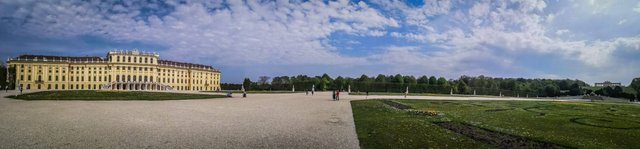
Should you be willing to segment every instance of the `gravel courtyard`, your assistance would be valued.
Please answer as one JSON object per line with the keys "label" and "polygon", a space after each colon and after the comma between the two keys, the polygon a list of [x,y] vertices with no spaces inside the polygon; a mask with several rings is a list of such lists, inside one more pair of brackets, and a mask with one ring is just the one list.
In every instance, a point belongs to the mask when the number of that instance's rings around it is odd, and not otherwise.
{"label": "gravel courtyard", "polygon": [[[17,94],[14,90],[8,93],[0,92],[0,141],[0,148],[359,148],[350,104],[350,100],[383,98],[388,99],[400,99],[404,96],[351,96],[343,94],[340,101],[331,101],[331,92],[319,92],[313,96],[302,93],[288,94],[249,94],[248,98],[240,98],[238,93],[232,98],[155,101],[26,101],[3,98],[6,96]],[[410,96],[406,99],[449,100],[533,100],[520,98],[424,96]]]}
{"label": "gravel courtyard", "polygon": [[331,93],[318,93],[314,96],[306,96],[302,93],[294,94],[250,94],[248,98],[238,98],[159,101],[24,101],[4,98],[4,96],[15,94],[2,92],[0,102],[0,148],[7,148],[359,148],[349,100],[331,101]]}

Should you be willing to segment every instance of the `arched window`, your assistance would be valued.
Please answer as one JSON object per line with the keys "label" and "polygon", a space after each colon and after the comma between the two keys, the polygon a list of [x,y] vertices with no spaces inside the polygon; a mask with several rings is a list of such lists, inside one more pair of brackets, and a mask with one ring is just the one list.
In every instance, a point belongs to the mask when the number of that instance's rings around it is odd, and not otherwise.
{"label": "arched window", "polygon": [[131,81],[131,76],[129,74],[127,77],[127,81]]}
{"label": "arched window", "polygon": [[120,81],[120,78],[117,74],[116,79],[116,81]]}
{"label": "arched window", "polygon": [[134,83],[136,80],[136,76],[134,74],[133,79]]}
{"label": "arched window", "polygon": [[144,63],[148,63],[148,58],[145,57],[144,59]]}
{"label": "arched window", "polygon": [[120,56],[117,56],[117,62],[120,62]]}
{"label": "arched window", "polygon": [[127,57],[129,63],[130,61],[131,63],[131,57]]}

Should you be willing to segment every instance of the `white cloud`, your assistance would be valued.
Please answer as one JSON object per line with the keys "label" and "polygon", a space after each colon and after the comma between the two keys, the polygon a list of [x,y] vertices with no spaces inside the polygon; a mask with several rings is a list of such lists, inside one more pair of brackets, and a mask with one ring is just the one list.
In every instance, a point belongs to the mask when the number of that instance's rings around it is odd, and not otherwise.
{"label": "white cloud", "polygon": [[365,59],[356,57],[349,57],[338,54],[334,47],[324,42],[333,32],[342,31],[349,34],[365,36],[382,36],[386,35],[385,27],[396,27],[400,25],[395,20],[384,16],[363,2],[355,3],[343,0],[334,2],[309,1],[305,2],[268,1],[264,2],[248,1],[228,1],[228,4],[191,2],[184,4],[172,1],[166,3],[176,11],[145,14],[139,10],[143,8],[158,11],[165,9],[159,7],[162,3],[149,4],[145,2],[117,5],[107,2],[97,2],[89,3],[77,1],[59,1],[27,3],[15,2],[3,2],[18,8],[13,12],[0,15],[4,17],[12,17],[17,32],[36,34],[54,38],[88,35],[105,36],[112,39],[127,41],[140,41],[163,44],[171,49],[163,54],[178,59],[185,57],[193,57],[229,65],[268,64],[332,64],[363,63]]}
{"label": "white cloud", "polygon": [[557,30],[556,33],[556,35],[560,36],[564,34],[569,32],[569,30],[565,29],[560,29],[562,30]]}
{"label": "white cloud", "polygon": [[[490,6],[488,2],[476,2],[468,11],[469,15],[458,15],[455,13],[443,13],[439,18],[448,22],[455,22],[444,26],[440,26],[432,24],[415,24],[425,28],[434,28],[430,30],[422,30],[418,32],[400,33],[391,34],[395,37],[407,38],[419,41],[429,42],[445,49],[452,49],[473,51],[487,47],[502,49],[509,51],[516,51],[531,50],[540,53],[552,53],[561,55],[567,59],[578,60],[590,66],[596,67],[607,66],[610,62],[613,52],[628,45],[620,42],[623,41],[632,45],[637,43],[637,37],[618,37],[613,39],[592,41],[584,40],[569,40],[546,35],[549,30],[547,25],[549,21],[555,19],[556,15],[546,15],[542,13],[546,6],[545,1],[515,1],[512,3],[501,1],[492,3]],[[555,35],[563,35],[569,32],[568,28],[555,31]],[[416,17],[410,18],[428,18],[427,14],[422,17]],[[411,20],[417,22],[427,22],[429,21]],[[406,12],[410,12],[413,10],[402,10]],[[515,5],[515,8],[506,6]],[[460,10],[451,10],[457,12]]]}
{"label": "white cloud", "polygon": [[638,12],[636,13],[640,13],[640,3],[639,1],[634,9],[633,7],[633,11]]}
{"label": "white cloud", "polygon": [[627,23],[627,19],[622,19],[624,20],[620,20],[618,23],[618,25],[624,24],[626,21]]}

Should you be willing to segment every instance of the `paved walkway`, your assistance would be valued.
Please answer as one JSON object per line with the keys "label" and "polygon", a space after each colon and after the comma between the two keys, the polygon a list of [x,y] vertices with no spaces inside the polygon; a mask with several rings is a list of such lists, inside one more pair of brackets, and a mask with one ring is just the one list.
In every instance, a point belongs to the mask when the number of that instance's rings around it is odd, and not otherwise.
{"label": "paved walkway", "polygon": [[0,92],[0,148],[359,148],[349,100],[335,102],[330,99],[330,93],[318,93],[314,96],[306,96],[302,93],[292,94],[250,94],[248,98],[206,99],[200,100],[148,101],[26,101],[3,98],[14,93]]}

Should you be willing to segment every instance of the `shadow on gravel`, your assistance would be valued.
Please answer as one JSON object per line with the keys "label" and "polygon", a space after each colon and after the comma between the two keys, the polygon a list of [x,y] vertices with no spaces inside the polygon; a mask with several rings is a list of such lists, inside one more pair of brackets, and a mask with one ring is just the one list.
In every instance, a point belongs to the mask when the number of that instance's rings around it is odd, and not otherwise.
{"label": "shadow on gravel", "polygon": [[457,133],[464,135],[473,139],[479,141],[492,145],[498,148],[504,149],[523,148],[571,148],[569,147],[561,146],[556,144],[545,142],[527,139],[527,138],[511,135],[493,131],[486,129],[473,126],[466,124],[457,123],[449,122],[444,122],[442,123],[434,123],[437,125]]}

